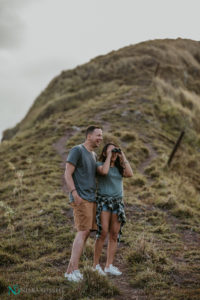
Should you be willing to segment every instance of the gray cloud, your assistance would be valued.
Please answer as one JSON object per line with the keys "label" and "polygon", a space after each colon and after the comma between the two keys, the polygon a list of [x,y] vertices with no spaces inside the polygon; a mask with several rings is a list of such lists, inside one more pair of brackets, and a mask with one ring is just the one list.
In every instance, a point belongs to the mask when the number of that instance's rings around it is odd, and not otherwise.
{"label": "gray cloud", "polygon": [[24,35],[24,25],[23,20],[20,15],[20,10],[23,6],[27,5],[34,0],[0,0],[0,49],[12,49],[18,47],[22,43]]}
{"label": "gray cloud", "polygon": [[28,78],[30,79],[28,80],[36,80],[41,81],[42,78],[50,80],[54,77],[58,75],[61,71],[73,68],[79,63],[78,59],[67,57],[57,57],[51,56],[53,57],[45,57],[35,60],[34,59],[28,63],[24,63],[24,65],[22,69],[21,70],[21,77]]}

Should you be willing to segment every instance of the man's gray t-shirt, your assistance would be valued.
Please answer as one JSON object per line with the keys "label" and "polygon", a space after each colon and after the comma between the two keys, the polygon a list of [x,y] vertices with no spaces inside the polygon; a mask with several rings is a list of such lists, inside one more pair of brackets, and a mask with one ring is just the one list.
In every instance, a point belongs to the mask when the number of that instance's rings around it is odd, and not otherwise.
{"label": "man's gray t-shirt", "polygon": [[[91,202],[95,202],[96,200],[96,180],[95,176],[96,172],[96,154],[97,153],[88,151],[83,144],[79,144],[81,145],[74,146],[70,151],[66,160],[66,162],[68,162],[72,163],[75,167],[74,173],[72,175],[72,179],[73,177],[75,187],[79,196],[82,198]],[[75,200],[70,192],[69,198],[71,203]]]}

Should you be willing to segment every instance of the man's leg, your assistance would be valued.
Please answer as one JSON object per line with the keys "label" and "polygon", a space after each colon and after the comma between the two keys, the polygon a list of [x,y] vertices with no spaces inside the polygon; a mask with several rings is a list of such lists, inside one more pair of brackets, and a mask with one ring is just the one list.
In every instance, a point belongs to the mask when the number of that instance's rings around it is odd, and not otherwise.
{"label": "man's leg", "polygon": [[73,243],[71,256],[70,261],[68,266],[67,271],[68,274],[75,270],[79,269],[78,268],[80,257],[82,253],[83,249],[84,246],[86,241],[90,234],[90,230],[86,230],[84,231],[79,231],[77,232]]}
{"label": "man's leg", "polygon": [[73,208],[74,220],[75,226],[77,230],[77,234],[76,235],[73,243],[71,256],[69,264],[67,269],[67,273],[71,273],[73,271],[78,269],[78,268],[80,257],[83,251],[84,246],[90,234],[90,230],[93,229],[93,219],[94,221],[96,215],[96,211],[94,206],[95,203],[90,202],[84,199],[83,199],[80,205],[76,205],[73,203],[71,204]]}

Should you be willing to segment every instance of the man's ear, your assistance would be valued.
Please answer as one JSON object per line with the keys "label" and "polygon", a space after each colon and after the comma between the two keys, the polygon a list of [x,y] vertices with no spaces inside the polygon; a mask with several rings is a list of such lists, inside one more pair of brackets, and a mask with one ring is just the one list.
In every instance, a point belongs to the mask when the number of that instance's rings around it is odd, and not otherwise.
{"label": "man's ear", "polygon": [[88,132],[87,139],[88,140],[90,140],[91,136],[90,132],[89,134]]}

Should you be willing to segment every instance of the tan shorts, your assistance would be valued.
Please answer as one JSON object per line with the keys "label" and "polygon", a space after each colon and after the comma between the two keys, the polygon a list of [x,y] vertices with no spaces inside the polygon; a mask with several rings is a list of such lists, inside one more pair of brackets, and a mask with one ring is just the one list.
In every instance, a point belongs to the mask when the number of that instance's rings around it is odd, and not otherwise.
{"label": "tan shorts", "polygon": [[73,207],[74,223],[75,227],[77,230],[78,231],[93,230],[97,230],[96,215],[96,202],[90,202],[84,199],[80,205],[77,205],[73,202],[69,204]]}

